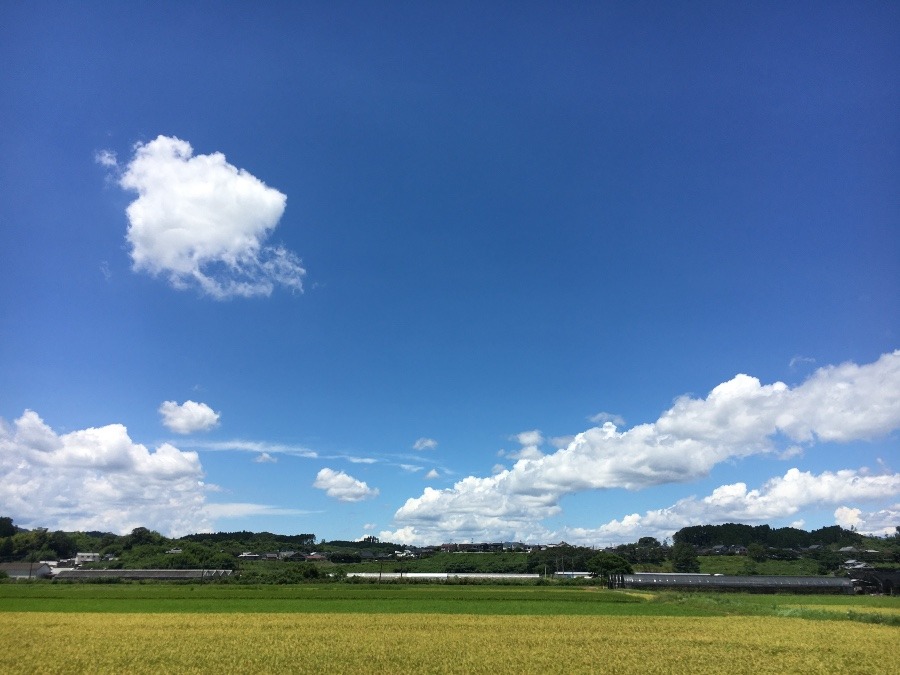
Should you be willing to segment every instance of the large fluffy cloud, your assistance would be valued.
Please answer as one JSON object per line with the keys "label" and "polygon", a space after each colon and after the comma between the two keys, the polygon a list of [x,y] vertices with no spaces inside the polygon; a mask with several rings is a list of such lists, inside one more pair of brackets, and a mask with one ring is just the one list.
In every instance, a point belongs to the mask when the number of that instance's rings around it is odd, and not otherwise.
{"label": "large fluffy cloud", "polygon": [[58,435],[33,411],[27,411],[10,425],[0,421],[0,511],[26,527],[45,526],[67,530],[99,530],[123,533],[141,525],[173,536],[210,529],[206,514],[202,467],[196,452],[184,452],[169,444],[162,444],[153,451],[131,440],[124,425],[115,424]]}
{"label": "large fluffy cloud", "polygon": [[159,406],[159,411],[163,419],[163,423],[167,428],[176,433],[185,434],[212,429],[218,424],[220,415],[205,403],[189,400],[180,405],[174,401],[165,401]]}
{"label": "large fluffy cloud", "polygon": [[444,490],[426,489],[421,496],[409,499],[394,515],[399,531],[442,533],[448,536],[490,538],[534,530],[534,523],[559,513],[562,496],[587,490],[611,488],[637,489],[660,484],[690,481],[704,476],[720,462],[779,450],[778,434],[793,443],[810,445],[818,441],[842,442],[880,437],[900,426],[900,350],[863,366],[850,363],[820,369],[794,389],[781,382],[765,385],[755,378],[742,374],[714,388],[706,398],[682,397],[655,422],[639,425],[620,432],[611,421],[578,434],[567,446],[551,454],[521,457],[512,467],[485,478],[470,476]]}
{"label": "large fluffy cloud", "polygon": [[376,497],[379,493],[378,488],[371,488],[364,482],[356,479],[342,471],[336,471],[327,467],[320,470],[313,484],[316,488],[324,490],[328,496],[344,502],[355,502]]}
{"label": "large fluffy cloud", "polygon": [[[228,163],[223,154],[194,155],[190,144],[180,139],[161,135],[151,142],[135,145],[134,156],[118,180],[121,186],[139,195],[127,208],[129,226],[127,233],[134,269],[164,276],[177,288],[195,287],[217,299],[241,296],[269,295],[276,284],[300,291],[305,271],[296,255],[282,247],[265,245],[266,240],[279,221],[285,209],[286,196],[247,172]],[[108,166],[113,155],[106,153],[100,162]]]}

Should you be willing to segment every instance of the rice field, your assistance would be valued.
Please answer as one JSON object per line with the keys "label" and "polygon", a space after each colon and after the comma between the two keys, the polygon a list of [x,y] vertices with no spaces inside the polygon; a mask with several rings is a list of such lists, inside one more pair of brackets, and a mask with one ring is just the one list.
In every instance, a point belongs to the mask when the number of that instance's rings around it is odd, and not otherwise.
{"label": "rice field", "polygon": [[0,673],[252,673],[275,672],[322,673],[693,673],[895,673],[900,626],[847,620],[846,612],[896,613],[896,598],[702,595],[674,596],[580,589],[449,587],[307,587],[255,588],[122,585],[117,587],[41,585],[0,585]]}
{"label": "rice field", "polygon": [[0,622],[0,670],[6,673],[160,673],[267,672],[352,673],[391,672],[412,673],[577,673],[600,672],[633,673],[896,673],[897,628],[887,626],[769,617],[567,617],[416,614],[386,615],[350,614],[136,614],[4,613]]}

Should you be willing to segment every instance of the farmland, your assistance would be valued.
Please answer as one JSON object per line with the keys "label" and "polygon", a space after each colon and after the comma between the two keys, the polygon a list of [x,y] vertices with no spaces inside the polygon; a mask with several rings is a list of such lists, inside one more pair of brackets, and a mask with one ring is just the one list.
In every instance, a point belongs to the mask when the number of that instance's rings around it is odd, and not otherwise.
{"label": "farmland", "polygon": [[725,672],[799,672],[892,673],[893,651],[900,633],[896,623],[897,598],[848,596],[769,596],[627,593],[579,587],[408,586],[404,585],[203,586],[150,584],[78,585],[50,584],[0,584],[0,670],[11,673],[91,671],[96,672],[261,672],[275,669],[299,672],[358,672],[389,669],[400,672]]}

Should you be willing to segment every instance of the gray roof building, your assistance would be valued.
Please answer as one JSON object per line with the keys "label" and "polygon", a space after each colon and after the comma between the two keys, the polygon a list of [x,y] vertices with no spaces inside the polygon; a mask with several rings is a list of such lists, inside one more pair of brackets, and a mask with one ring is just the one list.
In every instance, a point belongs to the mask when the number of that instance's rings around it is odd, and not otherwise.
{"label": "gray roof building", "polygon": [[37,579],[48,578],[52,576],[52,569],[47,563],[11,562],[9,563],[0,563],[0,571],[5,572],[9,578],[16,579]]}
{"label": "gray roof building", "polygon": [[614,575],[610,582],[611,587],[643,589],[666,588],[705,590],[737,590],[753,592],[807,592],[830,593],[852,593],[854,589],[852,581],[848,578],[817,576],[795,576],[755,575],[749,576],[678,573],[637,573],[633,574]]}
{"label": "gray roof building", "polygon": [[159,580],[163,581],[180,580],[211,580],[231,576],[233,570],[225,569],[170,569],[166,570],[154,569],[139,569],[127,570],[123,569],[107,570],[92,570],[77,569],[59,572],[57,579],[68,580],[116,579],[129,580]]}

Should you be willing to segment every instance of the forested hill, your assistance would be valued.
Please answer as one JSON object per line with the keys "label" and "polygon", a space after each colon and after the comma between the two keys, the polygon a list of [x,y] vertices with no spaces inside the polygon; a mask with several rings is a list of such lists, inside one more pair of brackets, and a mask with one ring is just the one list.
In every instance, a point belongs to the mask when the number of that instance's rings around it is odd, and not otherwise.
{"label": "forested hill", "polygon": [[236,532],[224,532],[193,534],[182,537],[178,541],[188,541],[217,546],[221,548],[241,548],[247,550],[270,550],[275,551],[285,549],[305,550],[314,546],[316,542],[315,534],[307,534],[285,535],[262,532],[240,531]]}
{"label": "forested hill", "polygon": [[729,546],[747,546],[757,544],[770,548],[789,549],[802,549],[817,545],[822,546],[829,546],[837,544],[841,546],[856,546],[862,543],[864,537],[855,531],[844,529],[837,525],[826,527],[811,531],[807,531],[791,527],[773,528],[768,525],[753,526],[742,524],[729,523],[720,525],[705,525],[684,527],[673,535],[673,542],[690,544],[696,547]]}

